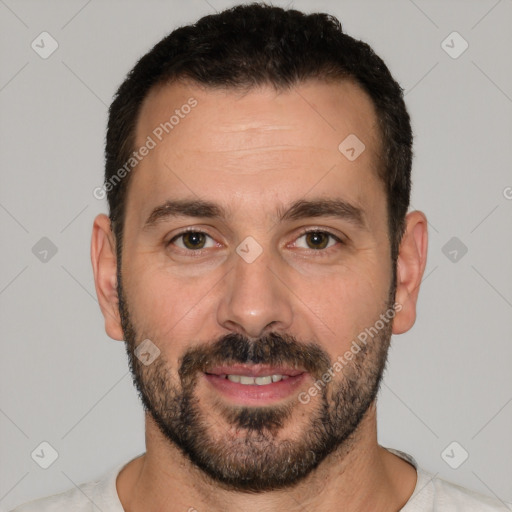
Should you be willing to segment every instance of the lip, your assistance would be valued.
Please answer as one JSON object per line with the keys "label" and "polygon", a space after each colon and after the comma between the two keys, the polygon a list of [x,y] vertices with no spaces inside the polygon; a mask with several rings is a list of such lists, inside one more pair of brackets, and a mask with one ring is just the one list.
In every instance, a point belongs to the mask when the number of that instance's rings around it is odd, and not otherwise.
{"label": "lip", "polygon": [[217,366],[209,369],[204,373],[218,376],[232,374],[236,375],[256,377],[270,375],[277,375],[275,374],[285,375],[290,377],[294,377],[306,372],[304,370],[286,367],[280,367],[265,365],[256,365],[234,364],[236,365]]}
{"label": "lip", "polygon": [[[307,372],[297,369],[259,365],[232,365],[212,368],[202,375],[210,387],[228,401],[238,405],[260,406],[271,405],[297,395],[298,390],[309,376]],[[229,374],[240,375],[255,377],[278,374],[288,376],[287,379],[264,385],[251,384],[247,385],[230,381],[225,377]]]}

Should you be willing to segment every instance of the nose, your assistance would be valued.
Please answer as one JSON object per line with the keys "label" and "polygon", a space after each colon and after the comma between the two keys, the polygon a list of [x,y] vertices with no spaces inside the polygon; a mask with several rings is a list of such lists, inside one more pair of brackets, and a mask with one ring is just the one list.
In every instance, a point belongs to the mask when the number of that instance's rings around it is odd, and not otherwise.
{"label": "nose", "polygon": [[218,323],[228,330],[253,338],[260,337],[270,331],[287,331],[292,323],[293,313],[291,301],[291,293],[286,286],[284,281],[279,275],[279,265],[277,261],[272,261],[268,254],[265,250],[256,260],[249,263],[234,253],[234,269],[226,275],[221,298],[217,311]]}

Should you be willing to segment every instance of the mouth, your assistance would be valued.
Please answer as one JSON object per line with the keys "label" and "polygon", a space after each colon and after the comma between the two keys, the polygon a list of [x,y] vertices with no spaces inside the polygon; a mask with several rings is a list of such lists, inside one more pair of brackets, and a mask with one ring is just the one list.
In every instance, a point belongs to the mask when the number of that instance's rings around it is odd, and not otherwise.
{"label": "mouth", "polygon": [[305,370],[287,367],[273,367],[265,365],[231,365],[211,368],[202,373],[209,385],[218,393],[230,401],[240,405],[266,405],[280,401],[296,394],[297,389],[306,378],[308,374]]}

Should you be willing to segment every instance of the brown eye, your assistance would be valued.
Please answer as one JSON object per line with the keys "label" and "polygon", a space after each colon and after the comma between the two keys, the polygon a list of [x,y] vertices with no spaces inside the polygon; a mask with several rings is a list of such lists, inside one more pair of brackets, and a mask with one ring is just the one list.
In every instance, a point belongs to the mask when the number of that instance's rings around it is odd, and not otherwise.
{"label": "brown eye", "polygon": [[209,247],[213,247],[215,244],[213,240],[210,236],[205,233],[197,231],[188,231],[177,235],[169,243],[169,245],[173,244],[182,249],[194,251],[195,250],[200,250]]}
{"label": "brown eye", "polygon": [[325,249],[328,249],[338,243],[342,243],[341,239],[329,232],[318,230],[312,230],[301,233],[303,234],[296,239],[295,246],[303,249],[307,249],[317,251],[321,251]]}
{"label": "brown eye", "polygon": [[203,248],[205,241],[205,237],[204,233],[194,232],[190,232],[183,235],[183,241],[185,246],[189,249],[198,249]]}
{"label": "brown eye", "polygon": [[308,246],[313,249],[322,249],[326,248],[329,242],[330,236],[329,234],[322,232],[311,232],[306,234],[306,242]]}

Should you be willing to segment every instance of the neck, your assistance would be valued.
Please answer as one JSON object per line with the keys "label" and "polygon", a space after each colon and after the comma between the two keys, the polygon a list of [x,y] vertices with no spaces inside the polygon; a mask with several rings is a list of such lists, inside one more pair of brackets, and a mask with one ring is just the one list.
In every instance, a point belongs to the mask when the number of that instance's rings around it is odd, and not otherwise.
{"label": "neck", "polygon": [[146,453],[125,466],[117,478],[117,490],[124,509],[130,512],[157,510],[164,512],[185,511],[196,511],[227,512],[243,510],[249,512],[264,510],[269,511],[338,510],[342,509],[346,512],[360,512],[370,510],[377,512],[398,511],[403,507],[413,492],[416,482],[416,471],[411,465],[379,446],[377,442],[375,403],[368,411],[356,431],[344,445],[325,459],[311,474],[293,487],[275,491],[248,494],[227,489],[212,480],[194,465],[172,444],[163,435],[149,414],[146,414]]}

